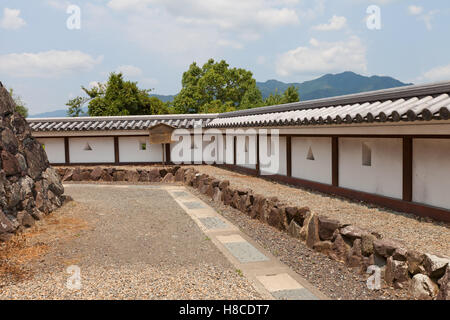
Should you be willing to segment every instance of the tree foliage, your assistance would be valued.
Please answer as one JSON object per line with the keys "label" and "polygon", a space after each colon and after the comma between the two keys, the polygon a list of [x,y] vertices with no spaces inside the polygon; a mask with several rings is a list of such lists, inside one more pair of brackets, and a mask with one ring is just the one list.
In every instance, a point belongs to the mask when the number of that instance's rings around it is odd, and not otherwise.
{"label": "tree foliage", "polygon": [[15,94],[13,89],[11,88],[10,87],[9,92],[13,99],[16,105],[16,111],[24,117],[28,117],[28,109],[26,106],[25,101],[24,103],[20,96]]}
{"label": "tree foliage", "polygon": [[149,95],[150,90],[146,89],[138,89],[137,82],[125,81],[121,73],[111,73],[108,80],[105,84],[99,84],[91,88],[82,87],[82,89],[87,95],[87,97],[77,97],[70,100],[67,104],[69,107],[68,114],[72,116],[79,116],[82,112],[82,108],[86,103],[88,106],[88,116],[116,116],[139,115],[146,115],[167,114],[169,111],[166,104],[157,98]]}
{"label": "tree foliage", "polygon": [[242,101],[245,99],[246,103],[253,102],[253,95],[257,89],[255,80],[252,73],[248,70],[235,68],[230,68],[226,61],[215,62],[214,59],[211,59],[200,68],[194,61],[183,75],[182,80],[182,88],[179,94],[174,98],[173,105],[177,113],[201,113],[222,112],[235,110],[241,108]]}

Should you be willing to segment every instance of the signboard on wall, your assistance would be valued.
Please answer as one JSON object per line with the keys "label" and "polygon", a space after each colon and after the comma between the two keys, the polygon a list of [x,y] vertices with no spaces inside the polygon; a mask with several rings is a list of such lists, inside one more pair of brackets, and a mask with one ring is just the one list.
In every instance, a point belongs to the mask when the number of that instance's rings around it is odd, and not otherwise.
{"label": "signboard on wall", "polygon": [[172,133],[175,129],[176,128],[169,125],[161,123],[149,128],[149,132],[150,144],[169,144],[173,141],[171,139]]}

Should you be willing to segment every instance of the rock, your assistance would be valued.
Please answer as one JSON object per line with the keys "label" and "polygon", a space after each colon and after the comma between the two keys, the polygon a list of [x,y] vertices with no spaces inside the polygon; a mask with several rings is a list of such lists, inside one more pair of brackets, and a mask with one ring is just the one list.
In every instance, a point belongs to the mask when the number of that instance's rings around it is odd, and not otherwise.
{"label": "rock", "polygon": [[27,228],[28,228],[32,227],[35,223],[35,221],[33,217],[26,211],[22,211],[17,214],[17,218],[20,224]]}
{"label": "rock", "polygon": [[102,181],[108,182],[112,182],[114,180],[111,174],[110,174],[106,171],[104,171],[101,176],[100,179]]}
{"label": "rock", "polygon": [[345,242],[341,234],[337,234],[337,235],[333,243],[332,251],[330,255],[334,260],[342,262],[346,262],[346,260],[349,254],[351,248],[349,244]]}
{"label": "rock", "polygon": [[332,252],[333,244],[331,241],[318,241],[320,242],[316,242],[313,247],[314,250],[326,255],[328,255]]}
{"label": "rock", "polygon": [[164,177],[162,181],[162,182],[167,183],[173,183],[175,182],[175,178],[172,173],[167,173]]}
{"label": "rock", "polygon": [[304,222],[303,231],[305,235],[306,245],[312,249],[315,243],[320,241],[319,232],[318,219],[317,215],[313,213],[309,213],[306,218]]}
{"label": "rock", "polygon": [[331,219],[325,216],[320,216],[318,217],[319,221],[319,236],[321,240],[333,240],[333,235],[335,231],[336,230],[340,228],[341,226],[340,222],[337,220]]}
{"label": "rock", "polygon": [[184,179],[185,170],[182,168],[180,168],[176,171],[175,176],[175,181],[180,182],[182,182]]}
{"label": "rock", "polygon": [[385,272],[385,280],[387,284],[391,285],[395,285],[396,288],[403,288],[408,283],[410,279],[408,273],[408,267],[406,261],[396,261],[392,256],[387,259],[387,262]]}
{"label": "rock", "polygon": [[357,239],[361,239],[362,235],[366,233],[368,233],[367,232],[358,227],[352,225],[348,225],[341,229],[340,230],[341,235],[342,235],[353,241],[353,240]]}
{"label": "rock", "polygon": [[42,174],[42,178],[47,180],[48,184],[48,188],[58,196],[63,194],[64,192],[64,188],[61,182],[60,178],[56,172],[53,168],[47,168]]}
{"label": "rock", "polygon": [[221,189],[219,190],[223,190],[229,187],[230,186],[230,182],[228,180],[224,180],[220,182],[218,186]]}
{"label": "rock", "polygon": [[13,225],[9,219],[8,219],[0,208],[0,234],[6,233],[10,233],[14,231],[15,231],[15,229]]}
{"label": "rock", "polygon": [[219,187],[215,187],[217,188],[214,188],[213,201],[218,202],[222,202],[223,200],[223,195],[221,189]]}
{"label": "rock", "polygon": [[65,181],[71,181],[72,179],[72,178],[74,171],[73,169],[67,169],[62,179],[63,183]]}
{"label": "rock", "polygon": [[438,282],[440,286],[440,289],[438,294],[436,298],[438,300],[450,300],[450,265],[448,265],[446,269],[446,271],[444,275]]}
{"label": "rock", "polygon": [[303,226],[306,216],[310,211],[311,210],[307,207],[300,207],[302,208],[296,207],[286,207],[285,209],[287,221],[288,224],[290,224],[291,220],[294,220],[298,225]]}
{"label": "rock", "polygon": [[367,233],[363,233],[361,237],[361,247],[363,256],[364,256],[368,257],[372,255],[374,251],[373,243],[376,239],[376,237],[371,234]]}
{"label": "rock", "polygon": [[302,228],[293,220],[291,220],[291,222],[289,225],[288,231],[289,235],[290,235],[295,238],[300,239],[301,239],[300,233]]}
{"label": "rock", "polygon": [[389,240],[381,240],[377,239],[373,241],[374,249],[375,253],[379,254],[379,255],[387,258],[387,257],[391,256],[398,247],[402,247],[399,244],[393,241]]}
{"label": "rock", "polygon": [[413,275],[420,273],[425,273],[425,269],[423,265],[423,263],[425,256],[422,254],[418,252],[414,251],[408,251],[406,256],[408,267],[408,271]]}
{"label": "rock", "polygon": [[7,176],[10,176],[18,174],[20,172],[20,168],[19,163],[16,157],[5,150],[4,149],[1,153],[1,159],[2,167]]}
{"label": "rock", "polygon": [[362,263],[363,259],[361,247],[361,239],[355,239],[352,247],[349,251],[346,261],[347,265],[352,268],[360,267]]}
{"label": "rock", "polygon": [[450,261],[448,258],[439,257],[431,254],[425,254],[424,261],[424,266],[428,276],[432,278],[439,278],[443,276]]}
{"label": "rock", "polygon": [[95,167],[91,173],[90,172],[90,177],[92,181],[98,181],[101,177],[103,175],[103,171],[101,167]]}
{"label": "rock", "polygon": [[135,170],[127,170],[125,173],[124,177],[124,181],[135,183],[139,181],[140,177],[140,174]]}
{"label": "rock", "polygon": [[1,145],[2,143],[4,149],[9,153],[15,155],[18,151],[18,140],[11,129],[7,128],[3,128],[5,129],[1,132]]}
{"label": "rock", "polygon": [[27,164],[31,178],[35,179],[39,178],[41,174],[49,165],[47,157],[45,152],[41,145],[33,138],[29,137],[23,141],[24,151],[24,155],[27,161]]}
{"label": "rock", "polygon": [[401,248],[401,247],[395,250],[392,256],[394,260],[401,261],[407,261],[407,250],[405,248]]}
{"label": "rock", "polygon": [[410,294],[416,299],[423,300],[431,300],[435,298],[439,292],[439,288],[437,284],[432,281],[429,277],[423,274],[416,274],[412,279],[409,290]]}
{"label": "rock", "polygon": [[159,169],[155,168],[154,168],[149,171],[149,181],[152,182],[159,182],[161,181],[161,177]]}
{"label": "rock", "polygon": [[282,209],[273,207],[270,211],[267,221],[269,224],[270,225],[280,230],[284,230],[284,216],[282,212]]}

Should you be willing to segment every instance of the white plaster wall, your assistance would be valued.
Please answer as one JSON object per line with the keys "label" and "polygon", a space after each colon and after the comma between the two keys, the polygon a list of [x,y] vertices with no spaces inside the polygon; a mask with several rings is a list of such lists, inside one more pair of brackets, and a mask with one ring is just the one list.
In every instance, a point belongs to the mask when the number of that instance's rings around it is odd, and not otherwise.
{"label": "white plaster wall", "polygon": [[413,139],[413,201],[447,209],[450,209],[450,139]]}
{"label": "white plaster wall", "polygon": [[238,135],[236,141],[237,142],[236,149],[236,158],[237,164],[235,165],[245,168],[252,169],[256,169],[256,149],[257,151],[256,143],[256,139],[257,139],[256,135],[247,135],[249,136]]}
{"label": "white plaster wall", "polygon": [[[402,139],[380,138],[339,138],[339,186],[355,190],[401,199],[402,197]],[[366,143],[371,148],[371,166],[362,166],[362,143]]]}
{"label": "white plaster wall", "polygon": [[51,164],[58,164],[65,163],[65,155],[64,142],[64,138],[40,138],[39,137],[38,142],[45,145],[45,150],[47,154],[48,159]]}
{"label": "white plaster wall", "polygon": [[[323,137],[325,138],[319,137],[291,137],[292,155],[292,176],[298,178],[321,183],[328,184],[332,184],[332,161],[331,138]],[[308,152],[310,147],[311,147],[315,160],[308,160],[307,158]]]}
{"label": "white plaster wall", "polygon": [[[114,152],[114,141],[113,137],[99,137],[97,138],[69,138],[70,162],[73,163],[114,163],[115,159]],[[86,144],[88,142],[92,149],[91,151],[84,150]]]}
{"label": "white plaster wall", "polygon": [[[263,162],[264,153],[263,147],[264,139],[260,136],[260,170],[262,175],[269,175],[274,174],[285,175],[287,174],[286,145],[286,137],[277,137],[279,142],[278,143],[278,151],[269,135],[265,142],[267,146],[266,149],[266,157],[271,159],[270,164],[266,165]],[[269,155],[269,151],[271,152]]]}
{"label": "white plaster wall", "polygon": [[[119,158],[120,162],[162,162],[163,158],[163,148],[162,144],[150,144],[148,136],[144,136],[140,137],[119,137]],[[146,150],[140,150],[141,143],[146,143]]]}

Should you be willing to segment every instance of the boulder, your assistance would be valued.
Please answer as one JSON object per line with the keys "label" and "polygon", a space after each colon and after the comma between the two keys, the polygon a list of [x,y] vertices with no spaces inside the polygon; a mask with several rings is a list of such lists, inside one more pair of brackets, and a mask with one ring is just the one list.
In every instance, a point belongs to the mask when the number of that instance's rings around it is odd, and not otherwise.
{"label": "boulder", "polygon": [[53,168],[49,167],[42,173],[42,177],[47,180],[49,190],[50,190],[58,196],[63,194],[64,192],[64,188],[61,182],[60,178],[56,172]]}
{"label": "boulder", "polygon": [[223,194],[220,188],[219,187],[215,187],[217,188],[214,188],[214,192],[213,199],[215,202],[222,202],[223,200]]}
{"label": "boulder", "polygon": [[267,221],[269,223],[268,224],[280,230],[284,230],[285,228],[285,224],[283,210],[283,209],[278,208],[274,207],[270,210]]}
{"label": "boulder", "polygon": [[101,176],[100,179],[102,181],[108,182],[112,182],[114,180],[112,175],[109,172],[105,171],[104,171]]}
{"label": "boulder", "polygon": [[408,265],[408,271],[413,275],[420,273],[425,273],[425,269],[423,265],[423,263],[425,256],[422,254],[418,252],[414,251],[408,251],[406,256],[406,260]]}
{"label": "boulder", "polygon": [[446,271],[443,277],[438,281],[440,288],[439,292],[436,298],[438,300],[450,300],[450,265],[448,265],[446,269]]}
{"label": "boulder", "polygon": [[148,174],[149,178],[149,182],[159,182],[161,181],[161,177],[159,169],[155,168],[154,168],[150,170]]}
{"label": "boulder", "polygon": [[289,224],[288,233],[291,236],[298,239],[301,239],[301,237],[300,235],[302,227],[297,224],[294,220],[291,220],[291,223]]}
{"label": "boulder", "polygon": [[391,256],[398,247],[402,246],[395,242],[390,240],[385,240],[377,239],[373,241],[374,251],[379,255],[387,258],[387,257]]}
{"label": "boulder", "polygon": [[230,186],[230,182],[228,180],[224,180],[220,182],[218,186],[222,191]]}
{"label": "boulder", "polygon": [[428,276],[432,278],[439,278],[443,276],[446,270],[446,267],[449,265],[450,259],[430,254],[425,254],[424,259],[424,267],[426,271]]}
{"label": "boulder", "polygon": [[91,180],[94,181],[98,181],[101,177],[103,173],[103,171],[101,167],[98,167],[94,168],[90,175]]}
{"label": "boulder", "polygon": [[303,225],[301,234],[304,234],[305,242],[306,240],[306,245],[312,249],[315,243],[320,241],[319,233],[318,218],[316,214],[312,213],[308,213],[305,220]]}
{"label": "boulder", "polygon": [[320,216],[318,217],[319,221],[319,236],[321,240],[333,240],[333,235],[335,231],[341,227],[341,225],[339,221],[334,219],[331,219],[325,216]]}
{"label": "boulder", "polygon": [[346,260],[349,254],[351,247],[347,242],[345,242],[341,234],[339,233],[338,233],[333,243],[332,251],[330,255],[334,260],[342,262],[346,262]]}
{"label": "boulder", "polygon": [[361,239],[362,235],[366,233],[368,233],[367,232],[358,227],[351,225],[347,225],[349,226],[346,226],[341,229],[340,230],[341,235],[353,241],[353,240],[357,239]]}
{"label": "boulder", "polygon": [[410,279],[408,273],[408,266],[406,261],[396,261],[392,256],[387,259],[387,262],[385,272],[385,280],[387,284],[392,285],[397,288],[404,288],[408,284]]}
{"label": "boulder", "polygon": [[164,177],[162,181],[162,182],[167,183],[173,183],[175,182],[175,178],[172,173],[167,173]]}
{"label": "boulder", "polygon": [[348,255],[346,261],[347,265],[352,268],[360,267],[362,265],[363,257],[361,247],[361,239],[354,239],[352,248],[348,251]]}
{"label": "boulder", "polygon": [[410,284],[409,291],[413,298],[421,300],[431,300],[435,298],[439,292],[439,288],[437,284],[433,282],[431,278],[426,275],[422,274],[416,274],[412,279]]}
{"label": "boulder", "polygon": [[1,160],[2,168],[7,176],[18,175],[16,174],[20,173],[20,168],[19,163],[16,157],[5,150],[4,149],[1,153]]}
{"label": "boulder", "polygon": [[287,222],[289,225],[291,221],[294,220],[298,225],[303,226],[306,216],[310,211],[311,210],[307,207],[286,207],[285,209]]}
{"label": "boulder", "polygon": [[176,171],[175,176],[175,181],[180,182],[182,182],[184,179],[185,170],[186,169],[180,168]]}
{"label": "boulder", "polygon": [[374,250],[373,242],[377,239],[376,238],[374,235],[368,233],[364,233],[361,237],[361,247],[363,256],[369,257],[370,256],[373,254]]}
{"label": "boulder", "polygon": [[332,253],[333,243],[330,241],[319,241],[314,244],[313,249],[316,251],[326,255],[330,255],[331,251]]}
{"label": "boulder", "polygon": [[72,181],[72,177],[74,172],[74,170],[70,168],[66,170],[64,175],[62,179],[63,183],[65,181]]}

